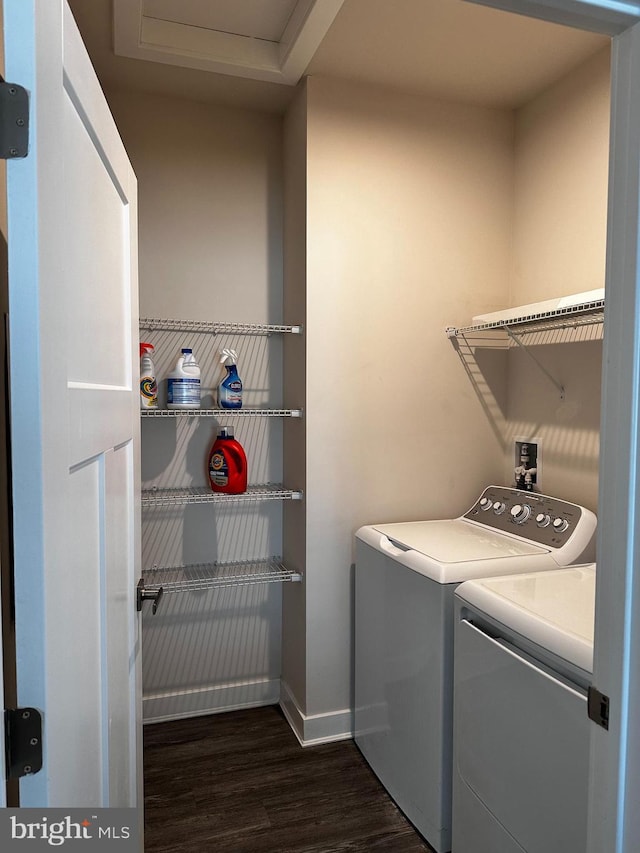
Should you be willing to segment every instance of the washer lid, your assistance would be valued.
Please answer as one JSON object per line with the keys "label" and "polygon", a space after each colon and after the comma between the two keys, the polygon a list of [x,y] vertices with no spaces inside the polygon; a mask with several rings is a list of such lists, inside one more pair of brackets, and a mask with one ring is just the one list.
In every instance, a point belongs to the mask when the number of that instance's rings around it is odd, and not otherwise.
{"label": "washer lid", "polygon": [[589,565],[557,570],[466,581],[457,588],[456,595],[479,610],[537,644],[588,672],[592,671],[595,606],[595,563]]}
{"label": "washer lid", "polygon": [[501,558],[548,554],[549,550],[524,540],[491,530],[463,519],[454,519],[397,523],[373,525],[373,529],[384,535],[399,547],[405,550],[414,550],[428,556],[441,563],[458,563]]}

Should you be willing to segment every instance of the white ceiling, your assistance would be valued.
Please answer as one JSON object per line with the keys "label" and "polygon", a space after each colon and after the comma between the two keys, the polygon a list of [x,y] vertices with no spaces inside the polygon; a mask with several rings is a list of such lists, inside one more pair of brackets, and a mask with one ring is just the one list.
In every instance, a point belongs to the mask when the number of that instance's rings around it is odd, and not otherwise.
{"label": "white ceiling", "polygon": [[[305,73],[338,77],[435,97],[502,108],[517,108],[576,65],[607,45],[608,38],[454,0],[345,0],[310,61],[304,61]],[[68,0],[104,88],[124,88],[272,111],[284,111],[292,95],[292,86],[270,82],[114,55],[112,0]],[[266,45],[283,37],[297,0],[268,0],[272,16],[264,17],[265,0],[141,0],[146,16],[195,27],[212,28],[263,40]]]}

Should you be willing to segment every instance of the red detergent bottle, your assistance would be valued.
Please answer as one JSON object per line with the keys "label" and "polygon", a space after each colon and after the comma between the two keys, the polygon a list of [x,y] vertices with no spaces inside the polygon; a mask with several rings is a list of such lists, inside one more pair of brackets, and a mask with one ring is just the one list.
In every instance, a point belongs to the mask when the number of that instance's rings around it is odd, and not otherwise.
{"label": "red detergent bottle", "polygon": [[224,425],[219,431],[218,435],[210,450],[208,464],[208,471],[210,486],[213,491],[231,494],[241,494],[247,490],[247,461],[245,453],[239,442],[234,439],[233,428]]}

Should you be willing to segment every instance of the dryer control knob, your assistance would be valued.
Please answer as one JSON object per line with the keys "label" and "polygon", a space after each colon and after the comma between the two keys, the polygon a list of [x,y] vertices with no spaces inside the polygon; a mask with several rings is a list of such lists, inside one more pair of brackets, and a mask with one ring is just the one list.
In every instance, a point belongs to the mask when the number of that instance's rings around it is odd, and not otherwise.
{"label": "dryer control knob", "polygon": [[557,517],[553,521],[553,527],[555,531],[560,533],[564,532],[568,529],[569,525],[568,520]]}
{"label": "dryer control knob", "polygon": [[535,520],[538,527],[543,528],[548,527],[551,521],[549,514],[544,513],[538,513]]}
{"label": "dryer control knob", "polygon": [[522,524],[527,521],[531,514],[531,507],[527,504],[516,504],[511,508],[510,513],[513,521],[518,524]]}
{"label": "dryer control knob", "polygon": [[493,509],[494,513],[498,515],[503,513],[505,511],[506,507],[505,503],[501,501],[495,501],[493,504]]}
{"label": "dryer control knob", "polygon": [[479,506],[483,511],[487,511],[491,508],[492,504],[489,498],[485,497],[482,497],[479,502]]}

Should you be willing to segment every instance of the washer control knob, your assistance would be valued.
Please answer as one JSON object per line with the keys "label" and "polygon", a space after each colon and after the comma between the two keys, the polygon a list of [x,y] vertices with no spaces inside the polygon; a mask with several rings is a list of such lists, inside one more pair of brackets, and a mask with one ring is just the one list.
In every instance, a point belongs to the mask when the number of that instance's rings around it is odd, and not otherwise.
{"label": "washer control knob", "polygon": [[556,517],[553,521],[553,527],[555,531],[561,533],[565,532],[568,528],[569,524],[567,520],[559,517]]}
{"label": "washer control knob", "polygon": [[538,527],[543,528],[548,527],[551,521],[549,514],[544,513],[538,513],[535,520]]}
{"label": "washer control knob", "polygon": [[527,521],[531,514],[531,507],[527,504],[516,504],[511,508],[510,513],[513,521],[518,524],[522,524]]}
{"label": "washer control knob", "polygon": [[482,497],[479,502],[479,506],[481,510],[486,511],[490,509],[492,505],[490,499],[486,497]]}
{"label": "washer control knob", "polygon": [[496,515],[502,514],[506,510],[506,506],[504,502],[498,500],[493,503],[493,510]]}

